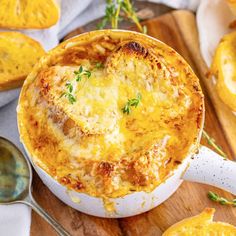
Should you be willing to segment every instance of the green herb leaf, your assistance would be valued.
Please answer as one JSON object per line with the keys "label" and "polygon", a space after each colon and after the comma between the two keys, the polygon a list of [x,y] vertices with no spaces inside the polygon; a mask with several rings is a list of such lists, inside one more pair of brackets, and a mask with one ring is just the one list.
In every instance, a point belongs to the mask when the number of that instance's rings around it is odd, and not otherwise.
{"label": "green herb leaf", "polygon": [[143,34],[147,34],[147,26],[145,24],[143,27],[143,31],[142,32]]}
{"label": "green herb leaf", "polygon": [[208,196],[211,200],[216,201],[217,201],[217,200],[219,197],[217,194],[210,191],[208,192]]}
{"label": "green herb leaf", "polygon": [[73,85],[69,82],[66,83],[67,90],[68,88],[69,93],[72,93],[73,89]]}
{"label": "green herb leaf", "polygon": [[79,82],[82,80],[82,77],[79,75],[76,76],[76,81]]}
{"label": "green herb leaf", "polygon": [[123,113],[125,113],[130,114],[131,110],[131,106],[130,108],[129,104],[126,104],[124,108],[122,108]]}
{"label": "green herb leaf", "polygon": [[140,104],[142,97],[140,93],[138,93],[137,96],[137,98],[129,99],[125,106],[122,108],[123,113],[130,114],[131,112],[131,107],[134,106],[135,108]]}
{"label": "green herb leaf", "polygon": [[83,67],[81,65],[78,72],[81,74],[83,71]]}
{"label": "green herb leaf", "polygon": [[118,28],[118,24],[122,19],[123,18],[119,15],[122,13],[125,17],[134,22],[140,31],[140,32],[147,33],[147,29],[143,28],[143,27],[140,23],[133,5],[132,4],[130,0],[107,0],[106,3],[105,15],[101,22],[97,25],[98,30],[99,29],[103,29],[108,23],[108,21],[111,25],[111,28],[116,29]]}
{"label": "green herb leaf", "polygon": [[221,196],[220,202],[219,200],[220,204],[224,205],[228,204],[229,201],[226,199],[222,197]]}
{"label": "green herb leaf", "polygon": [[87,70],[85,70],[84,73],[84,75],[88,77],[89,79],[91,76],[91,72]]}
{"label": "green herb leaf", "polygon": [[72,104],[77,101],[76,100],[76,99],[71,93],[67,93],[66,96],[67,96],[70,103]]}
{"label": "green herb leaf", "polygon": [[236,199],[234,199],[231,201],[223,197],[221,197],[217,194],[210,191],[208,193],[208,198],[213,201],[220,203],[222,205],[229,205],[236,206]]}
{"label": "green herb leaf", "polygon": [[215,140],[211,137],[209,135],[204,129],[202,134],[203,136],[206,140],[207,140],[208,144],[212,146],[216,151],[226,159],[227,159],[227,155],[223,152],[221,147],[220,146],[216,144]]}
{"label": "green herb leaf", "polygon": [[[60,97],[60,98],[64,96],[67,97],[70,103],[73,104],[76,102],[76,99],[72,93],[74,89],[73,86],[72,82],[67,82],[65,85],[68,91],[67,92],[63,92]],[[92,77],[91,76],[91,72],[88,70],[83,70],[85,69],[81,66],[80,66],[78,71],[74,71],[75,76],[75,80],[76,82],[80,82],[82,80],[82,76],[86,76],[88,78]]]}
{"label": "green herb leaf", "polygon": [[76,100],[76,98],[72,95],[73,87],[73,86],[71,82],[67,82],[65,85],[68,90],[68,92],[63,92],[60,97],[60,98],[64,96],[68,98],[69,101],[72,105]]}
{"label": "green herb leaf", "polygon": [[76,81],[78,82],[82,80],[82,76],[87,76],[87,78],[90,78],[91,76],[91,72],[88,70],[84,70],[84,69],[81,65],[78,71],[74,71],[74,73],[76,76]]}
{"label": "green herb leaf", "polygon": [[121,8],[124,12],[125,13],[127,18],[134,22],[138,28],[140,32],[143,32],[144,31],[142,26],[139,21],[139,18],[138,18],[135,10],[134,7],[130,1],[131,0],[124,0],[122,1],[121,2]]}
{"label": "green herb leaf", "polygon": [[104,66],[102,62],[98,62],[95,64],[95,68],[100,69],[100,68],[104,68]]}
{"label": "green herb leaf", "polygon": [[76,103],[76,98],[70,93],[69,92],[65,92],[61,94],[60,98],[64,96],[68,98],[69,101],[72,105],[75,101]]}
{"label": "green herb leaf", "polygon": [[101,22],[100,21],[97,25],[97,29],[102,30],[100,29],[104,29],[108,22],[108,19],[105,17],[104,17]]}

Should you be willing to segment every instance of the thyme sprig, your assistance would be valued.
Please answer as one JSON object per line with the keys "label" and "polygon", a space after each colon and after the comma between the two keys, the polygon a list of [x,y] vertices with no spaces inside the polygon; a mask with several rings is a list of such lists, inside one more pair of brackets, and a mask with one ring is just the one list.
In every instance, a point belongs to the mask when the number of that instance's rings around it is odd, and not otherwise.
{"label": "thyme sprig", "polygon": [[[111,23],[111,27],[113,28],[117,28],[119,24],[115,25],[115,21],[114,21],[116,14],[117,10],[116,9],[116,4],[111,0],[106,0],[106,4],[105,15],[103,18],[99,24],[98,22],[97,28],[99,29],[103,29],[108,23],[109,22]],[[117,1],[118,3],[118,0]]]}
{"label": "thyme sprig", "polygon": [[145,28],[143,28],[139,21],[139,20],[132,4],[130,1],[131,0],[123,0],[125,1],[121,1],[122,10],[124,11],[127,17],[135,23],[139,30],[141,32],[145,33],[147,29],[145,25]]}
{"label": "thyme sprig", "polygon": [[211,137],[209,135],[204,129],[203,131],[203,137],[207,140],[208,144],[212,146],[217,152],[225,158],[227,158],[227,155],[225,154],[220,146],[216,144],[215,140]]}
{"label": "thyme sprig", "polygon": [[78,71],[74,71],[74,73],[76,76],[76,81],[78,82],[82,80],[82,76],[86,76],[88,78],[92,77],[91,76],[91,72],[87,70],[84,70],[84,69],[81,65]]}
{"label": "thyme sprig", "polygon": [[[67,97],[70,103],[73,104],[76,102],[76,99],[74,95],[73,94],[74,88],[72,82],[66,82],[65,86],[67,90],[67,91],[62,93],[60,97]],[[85,70],[82,66],[80,66],[78,71],[74,71],[75,78],[74,78],[76,82],[80,82],[81,81],[83,76],[87,77],[89,79],[91,76],[91,72],[89,70]]]}
{"label": "thyme sprig", "polygon": [[119,21],[123,20],[121,16],[122,12],[124,16],[130,20],[135,23],[140,32],[147,33],[147,29],[146,26],[142,26],[137,15],[133,5],[130,0],[107,0],[106,3],[105,15],[99,24],[97,25],[98,29],[102,29],[109,23],[111,24],[111,28],[116,29],[118,28]]}
{"label": "thyme sprig", "polygon": [[141,101],[142,97],[140,93],[138,93],[137,96],[137,98],[129,99],[125,106],[122,108],[123,113],[126,113],[127,115],[131,113],[132,110],[131,109],[132,106],[136,108],[139,104]]}
{"label": "thyme sprig", "polygon": [[70,103],[73,104],[75,101],[76,103],[76,98],[74,97],[72,93],[73,91],[73,86],[71,82],[67,82],[66,85],[65,85],[68,91],[63,93],[62,94],[60,97],[64,97],[63,96],[67,97]]}
{"label": "thyme sprig", "polygon": [[217,194],[210,191],[208,193],[208,198],[213,201],[220,203],[222,205],[230,205],[236,207],[236,199],[231,200],[225,199],[227,198],[222,197]]}

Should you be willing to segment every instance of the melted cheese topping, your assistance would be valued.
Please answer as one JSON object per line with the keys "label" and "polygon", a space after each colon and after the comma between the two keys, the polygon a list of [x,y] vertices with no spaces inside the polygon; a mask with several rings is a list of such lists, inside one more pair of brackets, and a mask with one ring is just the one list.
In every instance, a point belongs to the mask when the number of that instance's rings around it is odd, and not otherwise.
{"label": "melted cheese topping", "polygon": [[[20,98],[18,110],[18,119],[21,138],[36,163],[61,183],[74,190],[87,193],[93,196],[114,197],[119,197],[134,191],[151,191],[168,177],[176,167],[187,155],[192,145],[196,141],[202,121],[202,114],[203,98],[197,78],[183,59],[173,50],[161,43],[138,34],[113,32],[105,30],[105,34],[97,33],[97,37],[83,35],[65,42],[43,58],[25,82]],[[131,107],[131,114],[124,114],[122,110],[129,99],[136,98],[139,93],[143,96],[137,107]],[[71,104],[66,96],[61,96],[67,89],[65,85],[69,82],[73,85],[72,95],[76,98],[76,102]],[[76,81],[74,72],[79,70],[80,66],[91,72],[91,77],[82,76],[81,82]],[[102,62],[104,66],[96,69],[96,61]]]}

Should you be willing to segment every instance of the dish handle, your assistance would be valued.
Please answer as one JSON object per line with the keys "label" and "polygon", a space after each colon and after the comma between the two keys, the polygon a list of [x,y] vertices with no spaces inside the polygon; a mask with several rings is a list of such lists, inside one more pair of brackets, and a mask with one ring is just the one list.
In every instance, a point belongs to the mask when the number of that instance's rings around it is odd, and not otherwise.
{"label": "dish handle", "polygon": [[191,161],[189,166],[186,170],[182,177],[183,180],[202,183],[211,185],[220,188],[229,192],[236,195],[236,162],[226,159],[221,156],[208,148],[203,146],[200,146],[199,153],[194,155]]}

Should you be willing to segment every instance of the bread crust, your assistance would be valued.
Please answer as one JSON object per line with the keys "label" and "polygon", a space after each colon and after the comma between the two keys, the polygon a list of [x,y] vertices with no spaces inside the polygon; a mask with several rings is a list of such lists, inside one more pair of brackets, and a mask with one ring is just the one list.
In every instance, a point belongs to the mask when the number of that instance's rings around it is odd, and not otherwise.
{"label": "bread crust", "polygon": [[236,227],[227,223],[221,222],[214,222],[213,219],[215,211],[215,209],[213,208],[205,208],[203,212],[198,215],[188,218],[184,219],[179,222],[176,223],[166,230],[163,234],[163,236],[167,236],[186,235],[204,236],[213,235],[236,235]]}
{"label": "bread crust", "polygon": [[0,0],[0,28],[23,29],[43,29],[48,28],[54,25],[58,22],[60,15],[60,10],[59,5],[56,0],[33,0],[35,1],[29,0],[22,1],[10,0]]}
{"label": "bread crust", "polygon": [[37,60],[42,56],[45,52],[41,45],[35,40],[21,33],[17,32],[0,32],[0,91],[11,89],[18,87],[22,85],[25,78],[29,74]]}

